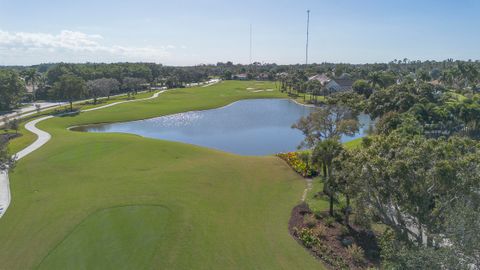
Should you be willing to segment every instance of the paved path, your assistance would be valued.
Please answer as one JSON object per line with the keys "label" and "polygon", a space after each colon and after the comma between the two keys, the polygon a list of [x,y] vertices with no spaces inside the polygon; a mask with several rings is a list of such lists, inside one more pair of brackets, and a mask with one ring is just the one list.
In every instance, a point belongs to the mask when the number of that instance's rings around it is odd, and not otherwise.
{"label": "paved path", "polygon": [[[51,139],[51,135],[47,132],[40,129],[36,127],[36,124],[40,122],[55,117],[50,115],[33,120],[25,124],[25,128],[29,131],[37,135],[37,139],[31,144],[19,152],[13,157],[18,160],[24,157],[43,146],[45,144]],[[0,219],[4,214],[9,206],[11,201],[11,197],[9,183],[8,171],[3,169],[0,173]],[[86,112],[93,111],[106,108],[125,103],[143,101],[156,98],[162,93],[167,90],[163,90],[153,94],[151,97],[146,98],[121,101],[97,107],[89,109],[83,110],[80,112]],[[72,112],[66,113],[64,115],[73,113]]]}
{"label": "paved path", "polygon": [[[0,115],[0,127],[4,126],[4,119],[5,117],[10,120],[15,119],[19,119],[27,117],[36,114],[37,110],[35,106],[33,105],[19,109],[12,113],[3,115]],[[59,102],[55,103],[45,102],[37,103],[41,106],[40,109],[41,112],[55,108],[64,106],[68,106],[70,104],[67,102]],[[201,87],[207,87],[220,82],[222,79],[212,79],[205,82],[193,84],[192,83],[191,87],[200,85],[204,85]],[[91,97],[90,99],[81,100],[73,102],[73,104],[78,104],[94,100]],[[126,93],[121,93],[114,95],[110,96],[110,98],[114,97],[125,96],[128,94]],[[150,89],[155,91],[158,90],[166,90],[165,86],[158,89]],[[99,97],[98,100],[106,99],[109,97]],[[143,93],[151,90],[145,90],[137,93]],[[113,103],[109,106],[115,105],[119,103]],[[124,101],[127,102],[136,101],[134,100]],[[89,111],[88,109],[84,111]],[[120,103],[124,103],[123,101]]]}
{"label": "paved path", "polygon": [[306,198],[308,193],[312,188],[312,181],[314,180],[306,178],[306,183],[306,188],[305,188],[303,193],[302,196],[301,201],[304,202],[306,201]]}
{"label": "paved path", "polygon": [[62,106],[64,105],[68,105],[68,102],[32,102],[34,103],[29,103],[23,104],[24,106],[18,109],[16,109],[12,112],[7,114],[2,115],[2,117],[6,117],[8,118],[15,117],[19,115],[35,111],[37,111],[37,109],[36,105],[38,105],[40,109],[40,110],[52,107]]}
{"label": "paved path", "polygon": [[[27,117],[35,114],[38,112],[36,109],[32,111],[32,110],[25,109],[27,110],[19,110],[19,111],[5,115],[0,115],[0,127],[4,125],[4,117],[6,117],[10,120],[15,119],[19,119]],[[57,103],[48,103],[49,105],[48,106],[44,106],[40,108],[40,112],[42,112],[56,108],[58,108],[64,106],[69,106],[69,102],[59,102]],[[76,104],[86,103],[85,102],[93,101],[93,99],[84,99],[86,100],[81,100],[73,102],[74,106]],[[120,93],[122,94],[113,95],[109,97],[112,98],[121,96],[125,96],[128,94],[124,93]],[[107,99],[107,97],[99,97],[98,100]],[[139,93],[143,93],[149,91],[147,90],[138,92]],[[111,103],[114,104],[118,104],[116,103]],[[136,100],[131,100],[134,101]]]}
{"label": "paved path", "polygon": [[[13,156],[18,160],[26,156],[41,147],[50,140],[51,136],[50,134],[37,128],[36,124],[40,122],[55,117],[53,116],[47,116],[30,121],[25,124],[25,128],[29,131],[37,135],[37,140]],[[2,170],[0,172],[0,218],[4,215],[11,201],[11,197],[9,183],[8,171]],[[142,101],[156,98],[167,90],[163,90],[153,94],[151,97],[146,98],[121,101],[97,107],[80,111],[85,112],[93,111],[125,103]],[[214,79],[209,81],[203,87],[211,86],[221,81],[220,79]],[[20,119],[37,113],[35,110],[15,117]],[[60,103],[57,105],[42,109],[42,111],[56,107],[65,105],[65,103]],[[92,99],[91,99],[74,102],[74,104],[92,100]],[[120,96],[126,94],[120,94],[110,97]],[[3,126],[3,121],[0,121],[0,126]],[[72,113],[66,113],[63,115],[70,114]],[[101,99],[107,97],[102,97]]]}

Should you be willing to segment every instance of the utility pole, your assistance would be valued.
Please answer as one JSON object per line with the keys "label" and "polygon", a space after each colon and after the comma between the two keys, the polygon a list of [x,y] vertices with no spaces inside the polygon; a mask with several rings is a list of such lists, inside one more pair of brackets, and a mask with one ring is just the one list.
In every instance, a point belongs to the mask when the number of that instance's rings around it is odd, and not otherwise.
{"label": "utility pole", "polygon": [[308,54],[309,38],[309,18],[310,10],[307,10],[307,23],[306,40],[306,56],[305,63],[307,66],[308,62]]}
{"label": "utility pole", "polygon": [[250,24],[250,36],[249,51],[249,63],[251,66],[252,62],[252,24]]}

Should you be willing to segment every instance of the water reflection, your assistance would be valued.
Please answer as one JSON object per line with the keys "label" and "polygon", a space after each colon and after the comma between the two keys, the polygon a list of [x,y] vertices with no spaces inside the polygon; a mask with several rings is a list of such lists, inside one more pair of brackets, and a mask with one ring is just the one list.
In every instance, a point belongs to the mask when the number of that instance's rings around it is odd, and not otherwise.
{"label": "water reflection", "polygon": [[[116,132],[136,134],[141,136],[187,143],[208,147],[243,155],[266,155],[296,150],[303,137],[301,132],[290,127],[302,117],[309,114],[312,108],[299,105],[287,99],[257,99],[255,100],[242,100],[221,108],[202,111],[194,111],[165,116],[144,120],[128,122],[96,125],[74,128],[78,130],[92,132]],[[365,135],[371,123],[370,117],[364,114],[359,116],[359,120],[362,126],[356,136],[344,136],[341,142],[346,142]]]}

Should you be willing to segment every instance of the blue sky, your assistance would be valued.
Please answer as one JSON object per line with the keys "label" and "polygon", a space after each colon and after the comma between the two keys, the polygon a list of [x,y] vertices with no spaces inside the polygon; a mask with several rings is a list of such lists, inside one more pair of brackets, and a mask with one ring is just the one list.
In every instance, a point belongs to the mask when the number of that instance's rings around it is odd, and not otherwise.
{"label": "blue sky", "polygon": [[236,63],[249,63],[249,24],[253,25],[253,61],[285,64],[304,63],[306,10],[311,9],[310,34],[310,62],[348,62],[352,63],[381,62],[405,58],[418,60],[469,59],[480,60],[480,1],[474,0],[310,0],[245,1],[193,0],[158,1],[148,0],[84,0],[80,1],[66,0],[35,1],[19,0],[0,0],[0,64],[35,64],[45,62],[87,62],[147,61],[173,65],[189,65],[231,60]]}

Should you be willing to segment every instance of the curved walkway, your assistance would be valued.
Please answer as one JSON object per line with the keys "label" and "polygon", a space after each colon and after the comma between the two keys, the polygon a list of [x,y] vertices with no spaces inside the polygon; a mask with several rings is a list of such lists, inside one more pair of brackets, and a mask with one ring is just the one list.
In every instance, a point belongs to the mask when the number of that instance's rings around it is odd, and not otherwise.
{"label": "curved walkway", "polygon": [[[40,129],[36,127],[36,124],[40,122],[55,117],[50,115],[33,120],[25,124],[25,128],[29,131],[37,135],[37,139],[31,144],[13,156],[17,160],[21,159],[41,147],[51,139],[51,135],[47,132]],[[8,171],[3,169],[0,173],[0,218],[2,217],[8,208],[11,201],[11,197],[9,183]],[[146,98],[121,101],[97,107],[79,111],[82,112],[86,112],[93,111],[125,103],[143,101],[156,98],[167,90],[163,90],[153,94],[151,97]],[[71,114],[76,112],[71,112],[63,114],[64,115]]]}

